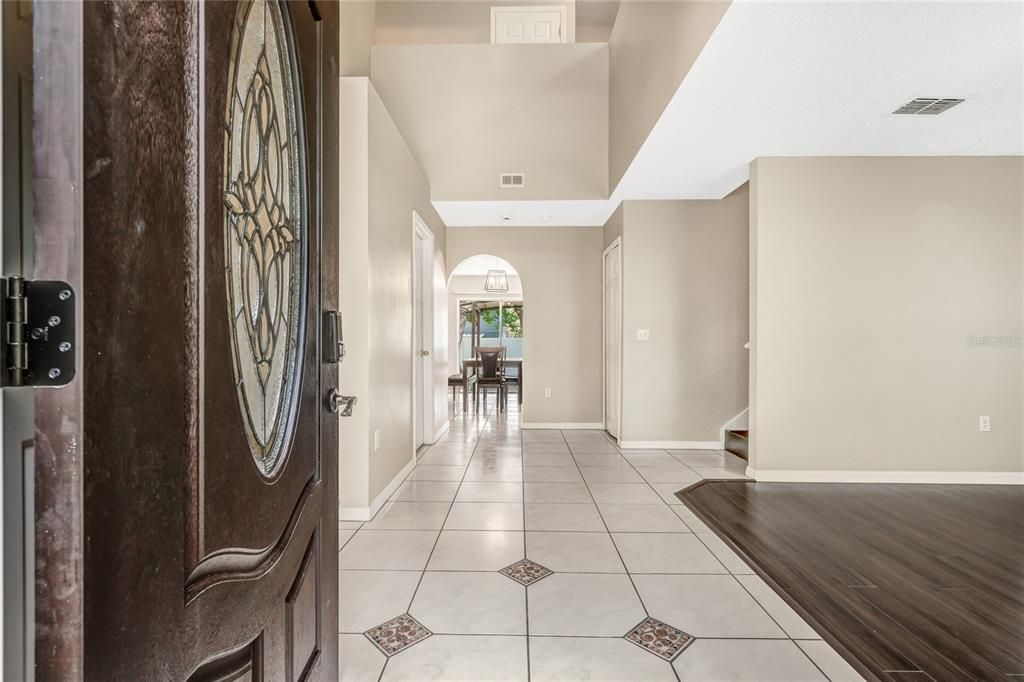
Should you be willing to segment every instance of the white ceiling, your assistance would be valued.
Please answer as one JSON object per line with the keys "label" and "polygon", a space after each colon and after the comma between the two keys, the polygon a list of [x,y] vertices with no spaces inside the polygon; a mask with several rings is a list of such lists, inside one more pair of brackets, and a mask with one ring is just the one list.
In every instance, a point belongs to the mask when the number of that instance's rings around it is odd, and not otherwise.
{"label": "white ceiling", "polygon": [[[615,191],[620,199],[718,199],[747,180],[749,161],[761,156],[943,155],[1018,155],[1024,153],[1024,49],[1024,4],[1017,2],[778,2],[746,0],[732,4]],[[954,97],[968,100],[939,116],[893,116],[892,110],[916,97]]]}
{"label": "white ceiling", "polygon": [[[447,226],[486,226],[603,225],[619,201],[627,199],[719,199],[747,180],[749,162],[760,156],[948,155],[1024,155],[1024,2],[946,2],[939,0],[880,2],[734,0],[724,17],[608,201],[433,202]],[[965,102],[938,116],[894,116],[890,112],[915,97],[966,98]]]}

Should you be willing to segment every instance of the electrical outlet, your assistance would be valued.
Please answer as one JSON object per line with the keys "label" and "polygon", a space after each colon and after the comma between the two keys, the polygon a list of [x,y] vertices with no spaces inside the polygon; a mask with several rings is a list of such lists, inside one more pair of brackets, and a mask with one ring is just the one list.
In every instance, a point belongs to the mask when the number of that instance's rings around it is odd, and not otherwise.
{"label": "electrical outlet", "polygon": [[373,433],[374,449],[375,452],[379,450],[381,446],[381,434],[380,429],[375,429]]}
{"label": "electrical outlet", "polygon": [[637,329],[636,340],[640,342],[646,342],[650,340],[650,329]]}
{"label": "electrical outlet", "polygon": [[979,416],[979,432],[991,432],[991,421],[989,416]]}
{"label": "electrical outlet", "polygon": [[545,398],[550,398],[552,394],[552,390],[550,387],[546,387],[544,392],[545,394]]}

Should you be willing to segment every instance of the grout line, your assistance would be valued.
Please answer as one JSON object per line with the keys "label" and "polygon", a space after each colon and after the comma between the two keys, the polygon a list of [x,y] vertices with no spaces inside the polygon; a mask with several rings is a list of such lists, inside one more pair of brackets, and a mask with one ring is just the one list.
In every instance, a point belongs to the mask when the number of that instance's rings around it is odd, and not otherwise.
{"label": "grout line", "polygon": [[[450,503],[444,519],[429,553],[419,579],[411,597],[407,608],[406,613],[410,611],[421,584],[440,538],[459,492],[465,480],[466,472],[471,464],[478,448],[480,443],[480,435],[484,427],[490,419],[490,413],[487,412],[482,423],[477,431],[477,437],[473,444],[473,450],[467,463],[466,469],[463,473],[463,477],[458,483],[455,493]],[[486,410],[486,398],[484,401],[484,407]]]}
{"label": "grout line", "polygon": [[[473,442],[473,451],[469,459],[466,464],[466,467],[463,471],[463,476],[460,480],[454,496],[449,503],[449,507],[442,525],[442,529],[438,531],[437,536],[425,563],[422,570],[420,572],[420,576],[407,608],[406,613],[410,610],[416,595],[417,594],[436,546],[439,541],[441,532],[443,532],[443,527],[446,522],[462,484],[462,480],[464,480],[469,465],[475,455],[480,439],[480,435],[489,418],[489,413],[484,416],[482,423],[476,429],[476,436]],[[382,680],[388,664],[392,657],[386,655],[384,664],[378,676],[378,682]],[[419,464],[418,459],[416,464],[403,481],[403,485],[408,481],[413,472]],[[394,495],[402,488],[401,484],[389,498],[388,502],[391,502]],[[484,405],[486,409],[486,399]],[[362,531],[362,527],[357,532]],[[429,452],[430,448],[426,451]]]}
{"label": "grout line", "polygon": [[[527,535],[526,508],[526,482],[525,443],[523,439],[523,431],[521,425],[521,414],[520,417],[519,437],[520,447],[520,457],[522,473],[522,486],[523,536],[524,558],[528,558]],[[525,619],[526,641],[527,669],[527,680],[530,681],[532,677],[532,664],[530,642],[529,595],[529,585],[524,585],[523,590],[525,601]]]}
{"label": "grout line", "polygon": [[[588,639],[611,640],[623,640],[623,635],[555,634],[532,634],[528,637],[558,639]],[[433,635],[452,637],[505,637],[514,638],[528,636],[521,633],[489,633],[477,632],[473,633],[463,632],[432,632]],[[708,637],[699,637],[691,635],[695,641],[754,641],[783,642],[792,641],[786,638],[746,637],[726,637],[722,636]],[[345,631],[338,634],[345,635],[362,635],[363,633]],[[823,640],[798,640],[805,642],[823,642]],[[889,672],[905,672],[903,671],[885,671]],[[920,672],[907,670],[906,672]]]}
{"label": "grout line", "polygon": [[[651,616],[631,575],[618,547],[605,520],[598,504],[590,488],[589,484],[584,478],[584,484],[595,508],[597,510],[609,540],[612,544],[627,576],[633,588],[639,602],[647,617]],[[573,455],[573,460],[580,475],[583,479],[579,464]],[[563,433],[559,431],[566,446],[571,448]],[[619,456],[622,456],[620,451]]]}
{"label": "grout line", "polygon": [[[619,456],[643,481],[658,497],[661,502],[667,506],[667,504],[661,496],[660,492],[654,489],[654,488],[646,478],[638,471],[636,466],[622,454],[621,448],[619,448]],[[639,591],[635,584],[635,581],[633,581],[632,574],[628,572],[628,566],[627,568],[627,575],[629,575],[631,583],[632,583],[643,608],[648,617],[650,617],[649,611],[643,599],[640,595]],[[679,674],[672,662],[668,661],[667,663],[669,668],[672,672],[673,676],[676,678],[677,682],[682,682]],[[598,512],[604,522],[603,514],[599,505],[598,506],[595,499],[595,506],[597,506]],[[617,545],[614,540],[614,538],[609,529],[609,534],[616,549],[618,551]],[[574,461],[576,461],[575,456],[573,456]],[[689,643],[691,644],[696,638]],[[624,567],[626,563],[623,561]],[[684,527],[687,524],[683,523]],[[589,489],[589,483],[588,485],[588,491]],[[671,512],[671,508],[669,511]],[[727,568],[723,566],[727,570]],[[577,464],[578,467],[578,461]],[[581,473],[582,476],[582,470]],[[620,557],[621,560],[621,554]]]}
{"label": "grout line", "polygon": [[[733,575],[731,570],[725,564],[711,549],[704,541],[701,537],[699,533],[693,532],[693,533],[709,553],[711,553],[727,573],[729,575]],[[672,509],[670,504],[664,500],[664,499],[659,492],[655,490],[661,503],[665,506],[669,508],[669,510],[674,516],[679,517]],[[624,457],[623,457],[627,462],[634,470],[638,475],[642,476],[635,465],[630,461]],[[680,520],[683,524],[683,525],[688,527],[686,523],[680,517]],[[666,454],[668,454],[666,450]],[[652,488],[653,491],[653,485]]]}
{"label": "grout line", "polygon": [[[790,640],[803,656],[808,659],[813,666],[822,674],[823,678],[831,682],[832,678],[830,678],[822,667],[810,656],[806,650],[798,644],[796,640],[790,639]],[[824,641],[822,640],[803,640],[806,641]],[[830,649],[831,645],[829,645]]]}
{"label": "grout line", "polygon": [[[358,530],[356,530],[346,539],[344,543],[340,543],[338,551],[340,556],[341,551],[348,543],[352,541],[352,540],[358,532]],[[341,570],[340,567],[339,565],[339,570]]]}
{"label": "grout line", "polygon": [[[793,639],[781,624],[768,610],[735,574],[730,573],[730,574],[740,586],[754,601],[775,624],[783,633],[788,639]],[[770,591],[774,592],[769,585],[758,576],[755,575],[754,577],[764,582]]]}
{"label": "grout line", "polygon": [[[636,572],[632,575],[644,576],[649,575],[672,576],[730,576],[727,572],[712,573],[702,572]],[[405,573],[424,572],[419,569],[359,568],[353,569],[339,569],[339,572],[382,572]],[[565,575],[626,575],[629,571],[566,571],[553,571],[552,574]],[[495,571],[483,569],[430,569],[425,572],[438,573],[490,573]],[[515,533],[523,531],[505,531],[495,530],[493,531],[471,531],[469,532],[506,533]],[[577,533],[577,531],[552,531],[569,534]],[[456,533],[464,531],[445,531]]]}
{"label": "grout line", "polygon": [[[606,531],[615,534],[670,535],[695,535],[696,533],[690,530],[654,531],[628,531]],[[469,528],[444,528],[449,532],[475,532],[486,531],[515,532],[524,530],[524,528],[507,528],[471,527]],[[542,529],[528,529],[532,533],[566,533],[564,532],[600,534],[606,530]],[[441,530],[441,527],[396,527],[392,528],[366,528],[367,531],[426,531]],[[592,502],[567,503],[529,502],[533,505],[542,505],[557,504],[563,506],[584,507]],[[496,504],[526,506],[513,502],[456,502],[461,505],[485,505]],[[398,502],[394,504],[446,504],[448,500],[432,501]],[[628,505],[617,503],[602,503],[608,506],[656,506],[652,503],[645,505]],[[475,483],[475,481],[467,481],[467,483]]]}
{"label": "grout line", "polygon": [[[622,453],[621,448],[619,453],[622,460],[626,462],[626,463],[643,481],[658,497],[659,501],[664,505],[669,507],[669,511],[674,515],[676,514],[671,510],[670,505],[668,505],[662,497],[660,492],[653,487],[647,479],[643,475],[633,463],[632,461],[625,457]],[[669,662],[669,667],[678,682],[683,682],[678,672],[672,662]],[[647,611],[646,605],[641,596],[641,602],[644,606],[645,611]],[[687,648],[697,639],[692,635],[690,636],[694,638],[687,647]],[[684,526],[686,526],[685,522],[680,519]],[[724,570],[728,570],[728,568],[723,565]],[[639,596],[639,591],[637,590],[638,598]],[[600,514],[600,507],[598,507]],[[614,541],[614,535],[613,537],[613,543]],[[718,563],[721,563],[720,559]],[[666,450],[666,454],[668,454]],[[603,513],[602,516],[603,519]],[[634,585],[635,588],[635,582]]]}
{"label": "grout line", "polygon": [[[604,526],[605,531],[564,531],[546,530],[528,531],[526,519],[526,482],[525,444],[522,428],[517,426],[513,431],[518,431],[520,466],[523,480],[519,482],[522,490],[522,510],[523,524],[521,528],[524,557],[527,551],[527,532],[543,533],[548,532],[598,533],[603,532],[610,538],[624,569],[624,573],[589,571],[561,571],[557,573],[603,575],[626,575],[630,581],[645,613],[649,618],[650,614],[617,545],[587,480],[582,474],[582,469],[563,431],[559,430],[559,435],[567,448],[573,464],[578,472],[594,506],[597,510]],[[626,533],[638,533],[654,535],[695,535],[705,548],[723,568],[724,573],[687,573],[665,572],[639,573],[637,575],[729,575],[741,588],[761,609],[778,628],[783,635],[779,637],[702,637],[693,639],[735,640],[791,641],[821,674],[828,679],[824,672],[802,647],[797,646],[797,640],[790,636],[778,621],[746,586],[702,539],[701,534],[691,529],[687,531],[622,531]],[[499,412],[487,411],[486,399],[484,403],[485,416],[475,427],[475,437],[471,454],[463,468],[463,474],[453,495],[450,500],[439,500],[438,503],[448,502],[448,509],[423,568],[419,570],[420,576],[409,603],[406,613],[410,610],[427,571],[429,564],[458,496],[464,483],[471,482],[466,480],[468,468],[472,465],[480,450],[482,442],[486,440],[483,436],[489,424],[501,423],[501,416]],[[530,637],[600,639],[617,640],[623,636],[536,634],[531,634],[529,618],[529,586],[523,586],[525,602],[525,634],[503,633],[458,633],[438,632],[432,633],[438,635],[464,637],[525,637],[527,665],[527,681],[531,678]],[[616,454],[620,463],[625,462],[642,480],[645,485],[656,493],[661,504],[669,508],[670,512],[678,518],[670,503],[665,500],[651,482],[647,481],[637,466],[620,451],[616,453],[596,453],[600,454]],[[478,532],[495,530],[487,528],[479,529],[455,529],[448,532]],[[422,530],[432,531],[436,529],[411,528],[411,529],[392,528],[388,529],[372,529],[385,531]],[[358,526],[347,541],[346,545],[360,532],[366,528],[364,523]],[[488,572],[486,571],[466,571],[455,569],[441,569],[437,572],[457,573],[462,572]],[[387,655],[378,680],[382,679],[391,657]],[[652,502],[638,503],[620,503],[608,502],[613,505],[646,505],[657,504]],[[413,473],[419,466],[419,462],[403,480],[403,485],[410,480]],[[684,462],[677,461],[703,479],[702,475]],[[506,420],[502,426],[502,435],[508,436],[508,424]],[[464,504],[494,504],[490,501],[475,501]],[[364,571],[389,571],[393,569],[352,569]],[[680,677],[673,665],[668,665],[678,681]],[[603,482],[613,485],[622,485],[626,482]],[[431,502],[427,500],[410,500],[414,503]],[[398,492],[398,488],[387,503],[394,503],[393,496]],[[819,639],[807,640],[803,638],[799,641],[824,641]],[[688,528],[684,521],[680,517],[680,522]],[[500,532],[517,532],[514,529]],[[564,504],[587,504],[585,503],[560,503]],[[431,448],[426,448],[424,454],[429,452]],[[340,634],[363,634],[346,632]],[[468,415],[463,414],[463,418],[468,420]],[[535,503],[539,504],[560,504],[558,503]],[[417,569],[405,570],[410,573]],[[510,441],[500,440],[504,444]],[[468,443],[464,440],[455,442]]]}
{"label": "grout line", "polygon": [[[801,653],[805,657],[821,672],[825,679],[829,679],[828,677],[805,651],[795,643],[788,633],[768,611],[764,606],[746,587],[729,568],[705,542],[699,533],[693,532],[693,534],[711,555],[719,562],[726,571],[726,575],[730,576],[740,587],[768,617],[779,629],[785,637],[781,638],[773,638],[773,641],[791,641]],[[691,471],[692,471],[703,479],[705,477],[696,470],[669,453],[664,451],[671,456],[678,462]],[[678,516],[671,508],[672,506],[662,498],[660,493],[656,490],[655,491],[662,503],[669,508],[673,515]],[[631,461],[623,457],[635,471],[637,469],[637,474],[643,477],[643,475]],[[759,638],[735,638],[738,639],[761,639]],[[699,638],[695,637],[695,639],[713,639],[711,638]],[[675,669],[673,665],[673,671],[675,674]],[[726,639],[724,638],[715,638],[718,639]],[[678,673],[676,673],[677,678],[678,680]]]}

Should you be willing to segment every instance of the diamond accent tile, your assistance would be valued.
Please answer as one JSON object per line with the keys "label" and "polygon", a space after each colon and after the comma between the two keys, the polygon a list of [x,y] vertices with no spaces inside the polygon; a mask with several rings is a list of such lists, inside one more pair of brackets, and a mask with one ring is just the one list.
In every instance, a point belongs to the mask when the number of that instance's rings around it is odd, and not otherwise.
{"label": "diamond accent tile", "polygon": [[403,614],[369,630],[364,633],[384,654],[390,656],[398,653],[433,634],[409,614]]}
{"label": "diamond accent tile", "polygon": [[671,661],[694,640],[694,637],[680,630],[651,617],[647,617],[625,635],[625,639],[643,648],[666,661]]}
{"label": "diamond accent tile", "polygon": [[525,586],[532,584],[554,573],[549,569],[528,559],[523,559],[499,571],[500,573]]}

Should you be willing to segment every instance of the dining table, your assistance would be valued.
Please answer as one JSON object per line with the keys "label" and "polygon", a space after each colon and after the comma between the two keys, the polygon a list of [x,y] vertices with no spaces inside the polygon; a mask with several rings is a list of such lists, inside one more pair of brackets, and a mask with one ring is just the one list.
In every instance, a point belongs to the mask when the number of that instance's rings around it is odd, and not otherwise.
{"label": "dining table", "polygon": [[[517,401],[521,406],[523,398],[523,362],[522,358],[506,358],[502,361],[505,368],[515,368],[517,373]],[[475,368],[479,366],[479,362],[476,358],[462,360],[465,367]]]}

